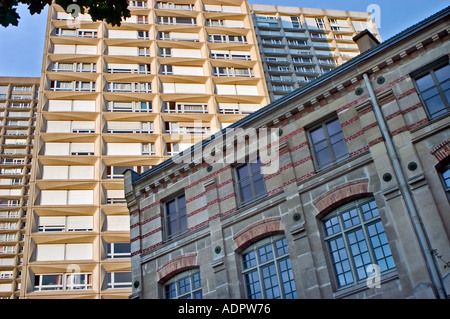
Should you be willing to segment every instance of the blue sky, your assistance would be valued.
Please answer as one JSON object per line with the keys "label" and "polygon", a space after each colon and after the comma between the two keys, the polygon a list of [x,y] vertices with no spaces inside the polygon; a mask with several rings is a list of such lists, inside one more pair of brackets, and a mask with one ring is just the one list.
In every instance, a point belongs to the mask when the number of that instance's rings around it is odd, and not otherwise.
{"label": "blue sky", "polygon": [[[259,4],[287,6],[355,11],[367,11],[368,6],[372,4],[378,5],[380,9],[380,33],[383,40],[390,38],[410,26],[445,8],[450,4],[450,0],[325,0],[304,0],[300,1],[288,0],[249,0],[253,4]],[[40,77],[42,60],[47,13],[47,9],[39,15],[30,16],[25,7],[21,6],[19,12],[21,19],[18,27],[10,26],[6,28],[0,26],[0,76],[31,76]]]}

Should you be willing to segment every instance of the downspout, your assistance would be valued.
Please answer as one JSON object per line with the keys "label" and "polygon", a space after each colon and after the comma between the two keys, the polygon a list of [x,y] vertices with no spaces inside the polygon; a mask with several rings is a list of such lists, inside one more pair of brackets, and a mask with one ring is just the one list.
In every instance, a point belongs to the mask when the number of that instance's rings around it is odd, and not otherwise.
{"label": "downspout", "polygon": [[363,74],[364,81],[368,91],[375,115],[377,121],[386,144],[388,154],[390,158],[399,184],[400,190],[405,202],[409,214],[418,240],[425,258],[431,278],[440,299],[447,299],[440,278],[439,273],[432,255],[428,240],[413,199],[412,192],[407,182],[406,176],[400,163],[399,157],[397,153],[384,117],[369,79],[367,73]]}

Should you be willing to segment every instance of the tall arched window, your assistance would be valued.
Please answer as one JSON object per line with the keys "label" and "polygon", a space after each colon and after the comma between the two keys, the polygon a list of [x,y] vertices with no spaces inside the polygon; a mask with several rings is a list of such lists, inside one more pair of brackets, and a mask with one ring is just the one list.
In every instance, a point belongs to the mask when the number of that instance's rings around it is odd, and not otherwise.
{"label": "tall arched window", "polygon": [[371,198],[354,201],[342,206],[325,216],[323,223],[325,234],[325,240],[327,244],[330,255],[337,284],[339,288],[353,285],[367,279],[372,273],[373,267],[367,267],[374,264],[378,265],[381,273],[394,269],[395,265],[392,254],[384,229],[375,200]]}
{"label": "tall arched window", "polygon": [[242,253],[243,263],[243,273],[248,299],[293,299],[297,298],[296,289],[292,270],[287,247],[286,239],[281,236],[273,236],[259,241],[249,247]]}
{"label": "tall arched window", "polygon": [[193,269],[181,273],[171,278],[164,286],[164,293],[166,299],[202,299],[202,290],[200,274],[199,269]]}

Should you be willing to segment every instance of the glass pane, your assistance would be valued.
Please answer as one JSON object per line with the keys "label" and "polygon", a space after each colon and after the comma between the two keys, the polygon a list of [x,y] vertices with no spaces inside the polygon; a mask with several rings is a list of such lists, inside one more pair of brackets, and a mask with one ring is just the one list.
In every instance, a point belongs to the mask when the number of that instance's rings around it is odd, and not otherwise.
{"label": "glass pane", "polygon": [[255,197],[259,197],[264,194],[266,193],[266,191],[264,179],[262,175],[260,175],[259,174],[258,179],[254,180]]}
{"label": "glass pane", "polygon": [[258,272],[255,269],[255,271],[245,274],[245,280],[249,299],[260,299],[262,298],[261,287],[259,280]]}
{"label": "glass pane", "polygon": [[[201,284],[200,273],[197,273],[193,275],[193,289],[196,289],[201,288]],[[196,299],[198,299],[197,297]]]}
{"label": "glass pane", "polygon": [[416,83],[420,91],[423,91],[435,85],[431,75],[432,74],[428,74],[418,79],[416,79]]}
{"label": "glass pane", "polygon": [[253,173],[254,176],[256,174],[254,173],[259,173],[261,168],[261,164],[258,159],[258,161],[255,163],[250,163],[252,173]]}
{"label": "glass pane", "polygon": [[340,231],[340,227],[339,222],[337,217],[334,217],[326,221],[325,222],[325,229],[327,233],[328,236],[338,232]]}
{"label": "glass pane", "polygon": [[175,283],[173,283],[166,286],[165,287],[165,291],[166,299],[171,299],[176,298],[176,287]]}
{"label": "glass pane", "polygon": [[190,287],[190,278],[188,277],[187,277],[180,279],[178,282],[179,293],[180,295],[185,294],[189,292],[190,292],[191,288]]}
{"label": "glass pane", "polygon": [[267,299],[277,299],[281,298],[281,295],[278,282],[275,265],[271,264],[262,268],[263,281]]}
{"label": "glass pane", "polygon": [[317,160],[319,167],[321,167],[329,163],[331,163],[331,155],[329,149],[325,149],[316,153]]}
{"label": "glass pane", "polygon": [[326,124],[326,125],[329,137],[330,136],[334,135],[337,133],[341,132],[341,127],[338,119],[337,119],[330,122]]}
{"label": "glass pane", "polygon": [[448,168],[442,175],[446,188],[450,188],[450,168]]}
{"label": "glass pane", "polygon": [[445,65],[447,66],[442,67],[434,72],[439,82],[444,82],[444,81],[449,79],[450,77],[450,65]]}
{"label": "glass pane", "polygon": [[277,256],[282,256],[288,253],[286,239],[284,238],[280,240],[278,240],[275,244]]}
{"label": "glass pane", "polygon": [[311,137],[313,144],[315,144],[325,139],[325,135],[322,127],[319,128],[314,130],[310,132]]}
{"label": "glass pane", "polygon": [[183,195],[181,196],[179,196],[178,199],[178,205],[179,209],[181,209],[185,207],[186,206],[185,201],[185,196]]}
{"label": "glass pane", "polygon": [[249,269],[247,268],[255,267],[256,265],[256,253],[253,251],[249,253],[244,255],[243,257],[244,269]]}
{"label": "glass pane", "polygon": [[259,248],[258,251],[260,258],[260,262],[263,263],[273,259],[274,255],[273,257],[272,245],[270,244]]}
{"label": "glass pane", "polygon": [[249,177],[249,171],[247,165],[244,165],[237,168],[238,178],[240,180],[244,179]]}
{"label": "glass pane", "polygon": [[431,117],[436,117],[446,112],[445,107],[441,98],[438,94],[432,98],[425,100],[425,103]]}
{"label": "glass pane", "polygon": [[169,215],[175,212],[176,210],[176,205],[175,200],[173,200],[171,201],[166,204],[167,210],[167,214]]}
{"label": "glass pane", "polygon": [[241,183],[240,187],[241,191],[241,199],[243,203],[250,201],[253,197],[253,192],[249,181],[244,182],[246,183]]}

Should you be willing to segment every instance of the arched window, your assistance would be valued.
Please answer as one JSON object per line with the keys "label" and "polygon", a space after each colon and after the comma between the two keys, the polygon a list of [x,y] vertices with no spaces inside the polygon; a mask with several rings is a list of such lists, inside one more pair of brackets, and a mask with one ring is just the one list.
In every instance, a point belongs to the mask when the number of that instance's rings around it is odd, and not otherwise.
{"label": "arched window", "polygon": [[242,253],[243,267],[243,273],[247,295],[248,299],[293,299],[297,298],[296,289],[292,270],[287,247],[286,239],[281,236],[273,236],[259,241],[249,247]]}
{"label": "arched window", "polygon": [[202,291],[200,273],[198,269],[192,269],[181,273],[173,277],[165,283],[164,288],[165,299],[202,299]]}
{"label": "arched window", "polygon": [[377,264],[381,273],[394,269],[395,265],[392,254],[384,229],[375,200],[371,198],[354,201],[342,206],[325,216],[323,223],[325,234],[325,240],[327,244],[338,288],[352,285],[367,279],[372,273],[373,266],[368,268],[367,266]]}

